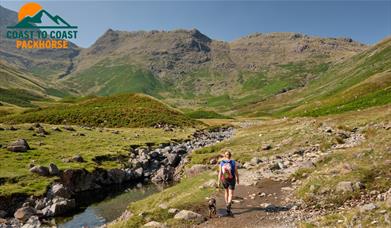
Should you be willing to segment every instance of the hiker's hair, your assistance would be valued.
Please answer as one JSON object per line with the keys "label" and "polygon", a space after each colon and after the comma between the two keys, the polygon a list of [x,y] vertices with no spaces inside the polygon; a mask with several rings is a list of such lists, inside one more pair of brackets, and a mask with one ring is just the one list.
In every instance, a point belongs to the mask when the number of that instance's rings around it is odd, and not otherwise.
{"label": "hiker's hair", "polygon": [[231,158],[232,154],[230,150],[226,149],[225,151],[224,149],[224,157],[226,154],[228,158]]}

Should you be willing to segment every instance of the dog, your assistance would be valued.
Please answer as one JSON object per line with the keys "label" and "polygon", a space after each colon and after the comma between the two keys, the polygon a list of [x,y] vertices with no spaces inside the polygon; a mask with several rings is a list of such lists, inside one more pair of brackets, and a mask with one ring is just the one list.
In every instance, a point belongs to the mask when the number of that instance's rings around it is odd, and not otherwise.
{"label": "dog", "polygon": [[216,199],[212,197],[208,199],[208,206],[209,214],[209,218],[215,217],[217,212],[216,205]]}

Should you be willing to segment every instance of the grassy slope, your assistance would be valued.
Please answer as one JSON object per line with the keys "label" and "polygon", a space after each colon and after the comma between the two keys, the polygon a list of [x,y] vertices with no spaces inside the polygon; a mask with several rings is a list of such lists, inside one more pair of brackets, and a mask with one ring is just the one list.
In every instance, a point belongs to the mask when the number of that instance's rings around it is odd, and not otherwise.
{"label": "grassy slope", "polygon": [[336,113],[370,107],[389,103],[391,99],[390,95],[391,75],[391,39],[389,38],[371,48],[340,63],[334,65],[318,78],[310,82],[306,87],[273,97],[265,101],[241,109],[239,113],[250,115],[275,114],[278,115],[302,115],[315,116]]}
{"label": "grassy slope", "polygon": [[[76,132],[71,132],[64,130],[60,132],[51,130],[52,125],[48,125],[44,124],[43,126],[50,134],[45,137],[33,136],[33,131],[28,130],[31,124],[23,124],[19,125],[13,125],[19,130],[15,131],[4,130],[0,132],[0,142],[3,146],[0,150],[0,179],[5,180],[5,184],[0,184],[0,195],[8,195],[16,193],[22,193],[40,195],[46,191],[46,187],[54,180],[52,179],[30,174],[28,166],[31,163],[48,166],[51,163],[55,163],[60,169],[73,168],[85,168],[92,171],[95,167],[108,168],[112,168],[121,167],[121,163],[117,161],[106,161],[99,165],[91,160],[97,156],[106,155],[112,156],[128,155],[128,149],[131,144],[142,145],[148,142],[153,142],[157,144],[166,142],[172,139],[184,139],[195,130],[191,128],[186,128],[170,132],[166,132],[161,129],[147,128],[121,128],[119,134],[113,134],[111,129],[105,129],[101,132],[96,129],[89,130],[74,126],[77,132],[86,134],[83,136],[72,136]],[[22,138],[26,139],[32,149],[24,153],[17,153],[6,151],[6,145],[18,138]],[[83,163],[66,163],[61,159],[70,158],[79,154],[87,161]],[[0,124],[1,127],[8,128],[10,125]]]}
{"label": "grassy slope", "polygon": [[123,94],[109,97],[101,97],[93,98],[78,102],[74,104],[67,104],[29,111],[24,113],[5,117],[0,120],[4,122],[14,122],[18,123],[31,122],[29,123],[38,122],[56,124],[72,124],[94,126],[117,127],[151,127],[158,123],[163,123],[178,126],[192,126],[200,123],[188,117],[151,97],[139,94]]}
{"label": "grassy slope", "polygon": [[[351,113],[346,113],[315,118],[309,117],[263,120],[247,128],[238,128],[233,139],[193,152],[190,157],[192,164],[207,164],[210,160],[220,154],[221,149],[228,148],[232,150],[235,159],[241,162],[245,162],[256,156],[261,158],[283,154],[294,149],[319,144],[321,151],[331,150],[332,145],[338,143],[336,138],[327,134],[318,127],[323,126],[330,126],[336,129],[351,129],[355,127],[363,128],[366,139],[362,144],[355,147],[336,150],[318,163],[315,169],[298,170],[295,176],[299,177],[304,172],[308,173],[308,178],[304,180],[296,195],[310,205],[314,205],[334,203],[334,207],[339,207],[345,200],[360,197],[357,193],[345,194],[334,194],[332,191],[322,195],[317,193],[321,186],[333,189],[338,181],[362,181],[367,187],[364,191],[368,193],[373,190],[385,191],[390,185],[390,164],[386,162],[391,159],[390,154],[384,152],[390,145],[391,137],[387,130],[383,128],[381,124],[387,124],[391,117],[390,105],[385,106],[370,108],[364,111]],[[145,218],[169,223],[173,222],[167,211],[158,207],[159,203],[167,203],[169,207],[189,208],[196,209],[205,201],[204,196],[212,193],[213,189],[199,189],[200,184],[215,177],[205,173],[194,180],[187,179],[175,186],[153,195],[143,200],[130,205],[129,210],[135,214],[130,220],[112,225],[115,227],[136,227],[146,223]],[[335,226],[343,214],[339,213],[320,218],[319,224],[331,226]],[[380,225],[385,225],[382,214],[361,213],[358,217],[365,225],[369,219],[376,219]],[[353,167],[353,171],[344,173],[338,168],[347,163]],[[262,150],[262,144],[271,143],[273,149],[266,151]],[[347,216],[351,219],[357,210],[345,211]],[[315,192],[309,192],[310,185],[315,185]],[[146,212],[146,217],[136,216],[142,212]],[[378,125],[372,125],[375,121]]]}
{"label": "grassy slope", "polygon": [[25,71],[12,67],[4,63],[0,62],[0,100],[7,103],[16,105],[22,107],[37,107],[31,102],[36,100],[50,99],[54,97],[62,97],[68,94],[66,93],[54,88],[47,83],[37,77],[30,74]]}

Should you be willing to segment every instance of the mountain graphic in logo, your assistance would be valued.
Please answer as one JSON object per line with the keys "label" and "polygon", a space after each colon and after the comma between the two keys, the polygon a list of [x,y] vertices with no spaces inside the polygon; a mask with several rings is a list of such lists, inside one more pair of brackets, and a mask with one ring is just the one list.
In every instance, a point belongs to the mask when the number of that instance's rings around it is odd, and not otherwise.
{"label": "mountain graphic in logo", "polygon": [[53,16],[36,3],[29,3],[24,6],[20,9],[18,16],[20,21],[14,26],[8,26],[8,28],[23,29],[74,29],[78,26],[72,26],[63,19],[59,15]]}

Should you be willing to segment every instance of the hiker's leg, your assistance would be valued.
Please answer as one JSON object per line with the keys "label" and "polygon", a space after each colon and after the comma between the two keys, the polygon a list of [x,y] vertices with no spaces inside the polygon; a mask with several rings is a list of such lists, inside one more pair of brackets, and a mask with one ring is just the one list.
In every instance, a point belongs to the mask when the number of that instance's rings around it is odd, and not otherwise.
{"label": "hiker's leg", "polygon": [[228,201],[227,199],[228,203],[230,203],[232,202],[233,195],[234,193],[234,189],[229,189],[229,194],[228,192],[229,197],[228,195]]}
{"label": "hiker's leg", "polygon": [[227,205],[229,201],[228,200],[229,194],[229,190],[227,187],[225,190],[225,202]]}

